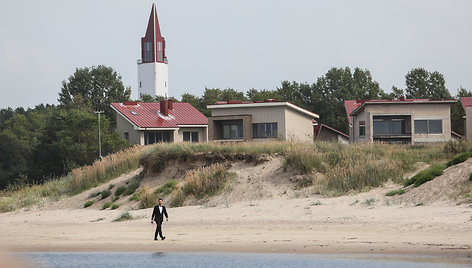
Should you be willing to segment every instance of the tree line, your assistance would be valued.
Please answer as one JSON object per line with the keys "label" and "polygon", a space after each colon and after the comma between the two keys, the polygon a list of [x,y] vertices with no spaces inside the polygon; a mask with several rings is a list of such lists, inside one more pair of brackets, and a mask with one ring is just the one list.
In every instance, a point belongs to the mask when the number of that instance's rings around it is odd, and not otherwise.
{"label": "tree line", "polygon": [[[101,66],[78,68],[67,80],[63,81],[58,97],[59,105],[39,105],[33,108],[0,109],[0,190],[9,185],[39,183],[51,178],[67,174],[74,168],[93,163],[98,157],[98,125],[96,111],[104,111],[101,121],[102,137],[102,151],[105,155],[130,146],[116,131],[116,116],[109,103],[130,101],[131,89],[124,86],[120,75],[110,67]],[[472,96],[471,92],[461,87],[453,97],[445,85],[444,76],[438,72],[430,72],[422,68],[413,69],[405,75],[405,88],[392,87],[391,92],[385,92],[373,78],[369,70],[345,67],[346,68],[332,68],[312,83],[283,81],[280,86],[274,89],[250,89],[244,92],[231,89],[205,88],[203,95],[199,96],[188,93],[183,94],[178,102],[188,102],[207,116],[211,115],[206,105],[228,100],[261,101],[268,99],[287,101],[320,115],[321,122],[344,132],[348,132],[348,123],[344,104],[344,100],[357,99],[386,99],[404,96],[408,98],[449,99]],[[458,102],[451,108],[452,130],[463,134],[463,110]],[[158,102],[162,97],[143,96],[140,102]]]}

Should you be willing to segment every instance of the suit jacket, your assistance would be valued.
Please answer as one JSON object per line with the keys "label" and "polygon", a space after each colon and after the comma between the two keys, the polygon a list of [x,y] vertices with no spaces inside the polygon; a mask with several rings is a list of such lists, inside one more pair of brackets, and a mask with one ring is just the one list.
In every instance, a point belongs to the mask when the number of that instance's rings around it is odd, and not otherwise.
{"label": "suit jacket", "polygon": [[163,221],[163,216],[165,215],[166,218],[168,218],[168,214],[167,213],[166,208],[163,204],[162,209],[162,213],[160,213],[159,209],[159,205],[156,205],[153,210],[153,214],[152,215],[151,220],[154,221],[162,223]]}

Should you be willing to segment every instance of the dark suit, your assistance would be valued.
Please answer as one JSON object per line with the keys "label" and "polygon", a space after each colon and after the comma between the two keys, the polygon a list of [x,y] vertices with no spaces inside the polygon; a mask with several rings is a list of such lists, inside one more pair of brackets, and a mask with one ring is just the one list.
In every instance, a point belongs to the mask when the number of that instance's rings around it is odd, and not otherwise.
{"label": "dark suit", "polygon": [[168,215],[165,206],[162,205],[162,214],[159,209],[159,205],[156,205],[153,210],[153,215],[152,213],[151,221],[155,221],[157,226],[156,225],[156,229],[154,239],[158,239],[157,238],[158,233],[162,240],[164,236],[162,234],[162,223],[164,219],[164,215],[167,219],[168,217]]}

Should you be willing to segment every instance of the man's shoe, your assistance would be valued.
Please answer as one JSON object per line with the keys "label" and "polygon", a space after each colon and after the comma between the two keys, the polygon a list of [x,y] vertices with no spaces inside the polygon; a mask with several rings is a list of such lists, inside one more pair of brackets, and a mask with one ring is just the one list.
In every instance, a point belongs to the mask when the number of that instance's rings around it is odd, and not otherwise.
{"label": "man's shoe", "polygon": [[166,237],[162,237],[162,240],[165,240]]}
{"label": "man's shoe", "polygon": [[159,239],[155,238],[153,239],[156,241]]}

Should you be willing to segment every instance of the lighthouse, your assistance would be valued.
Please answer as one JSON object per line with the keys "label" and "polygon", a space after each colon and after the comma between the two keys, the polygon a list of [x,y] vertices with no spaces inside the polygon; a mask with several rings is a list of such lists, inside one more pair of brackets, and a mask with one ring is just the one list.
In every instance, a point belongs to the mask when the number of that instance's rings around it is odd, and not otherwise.
{"label": "lighthouse", "polygon": [[141,38],[141,59],[138,59],[138,88],[139,98],[141,99],[144,93],[153,97],[160,96],[166,98],[168,97],[168,63],[165,50],[166,46],[165,40],[161,33],[155,4],[153,3],[146,31],[145,36]]}

